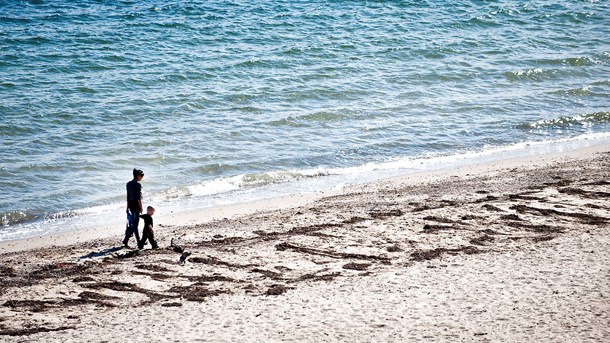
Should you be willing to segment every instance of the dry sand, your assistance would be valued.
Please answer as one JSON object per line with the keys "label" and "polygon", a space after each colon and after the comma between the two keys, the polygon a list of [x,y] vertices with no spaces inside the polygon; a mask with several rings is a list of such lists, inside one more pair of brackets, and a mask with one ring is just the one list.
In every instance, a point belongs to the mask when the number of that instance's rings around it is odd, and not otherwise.
{"label": "dry sand", "polygon": [[[454,341],[512,341],[601,342],[610,340],[610,146],[600,146],[561,154],[531,157],[432,173],[423,173],[349,188],[311,198],[296,196],[257,204],[166,218],[155,229],[162,248],[139,252],[120,248],[120,229],[112,236],[96,230],[0,244],[0,342],[117,342],[121,341],[218,342],[333,341],[355,342]],[[178,263],[181,254],[169,247],[170,238],[191,254],[183,265]]]}

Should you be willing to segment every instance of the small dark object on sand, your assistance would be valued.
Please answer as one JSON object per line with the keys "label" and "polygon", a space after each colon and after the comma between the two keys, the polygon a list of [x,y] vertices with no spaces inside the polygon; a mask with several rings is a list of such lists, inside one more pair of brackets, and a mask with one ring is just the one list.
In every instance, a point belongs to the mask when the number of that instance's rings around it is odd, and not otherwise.
{"label": "small dark object on sand", "polygon": [[184,248],[178,245],[175,245],[174,243],[174,239],[172,238],[170,243],[170,247],[172,248],[174,252],[181,253],[183,253],[184,252]]}
{"label": "small dark object on sand", "polygon": [[365,270],[372,264],[368,263],[348,263],[343,266],[343,269],[360,270]]}
{"label": "small dark object on sand", "polygon": [[266,292],[266,295],[280,295],[284,293],[288,290],[288,288],[282,285],[273,284]]}
{"label": "small dark object on sand", "polygon": [[188,257],[192,254],[189,252],[183,252],[181,256],[180,257],[179,264],[182,265],[185,263],[187,257]]}

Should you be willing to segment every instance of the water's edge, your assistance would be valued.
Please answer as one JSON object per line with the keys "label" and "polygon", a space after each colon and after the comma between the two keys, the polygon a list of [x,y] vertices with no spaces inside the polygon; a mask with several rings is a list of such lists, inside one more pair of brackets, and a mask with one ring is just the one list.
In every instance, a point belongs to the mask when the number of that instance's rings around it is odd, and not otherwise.
{"label": "water's edge", "polygon": [[[398,159],[379,164],[368,164],[352,168],[342,168],[326,170],[290,171],[299,177],[288,179],[280,177],[269,183],[262,185],[248,185],[225,190],[221,187],[219,192],[211,194],[203,193],[182,198],[168,198],[164,195],[151,195],[150,198],[160,200],[144,202],[155,206],[158,218],[174,218],[182,213],[188,213],[248,203],[256,206],[256,202],[276,198],[298,195],[316,194],[339,190],[345,187],[383,180],[388,178],[408,176],[417,173],[447,170],[468,166],[498,162],[519,158],[572,152],[583,148],[610,145],[610,133],[600,133],[583,135],[571,138],[540,142],[529,142],[457,154]],[[87,228],[98,227],[103,230],[115,230],[119,232],[124,226],[124,202],[115,203],[58,213],[32,223],[17,224],[6,227],[0,233],[0,242],[81,230]],[[211,183],[230,183],[226,180],[216,180]],[[176,223],[165,222],[166,226]],[[195,186],[205,188],[204,184]],[[204,221],[210,218],[200,218]]]}

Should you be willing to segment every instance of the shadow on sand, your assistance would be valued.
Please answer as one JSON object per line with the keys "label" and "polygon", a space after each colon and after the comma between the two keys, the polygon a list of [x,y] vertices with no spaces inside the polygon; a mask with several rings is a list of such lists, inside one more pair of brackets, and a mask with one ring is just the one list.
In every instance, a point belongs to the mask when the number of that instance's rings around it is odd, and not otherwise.
{"label": "shadow on sand", "polygon": [[80,259],[85,259],[97,257],[105,256],[113,253],[123,249],[123,246],[116,246],[114,247],[105,249],[105,250],[91,252],[91,253],[81,256]]}

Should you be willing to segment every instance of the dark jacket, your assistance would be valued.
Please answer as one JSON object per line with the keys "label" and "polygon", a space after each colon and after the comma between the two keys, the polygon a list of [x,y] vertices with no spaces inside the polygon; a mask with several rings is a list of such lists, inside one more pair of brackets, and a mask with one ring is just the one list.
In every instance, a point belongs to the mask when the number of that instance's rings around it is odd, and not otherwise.
{"label": "dark jacket", "polygon": [[144,220],[144,229],[151,229],[152,231],[153,223],[153,219],[150,215],[146,214],[142,214],[144,215],[140,215],[140,218]]}
{"label": "dark jacket", "polygon": [[126,184],[127,196],[127,201],[130,202],[137,202],[142,199],[142,187],[140,183],[134,179],[133,179]]}

